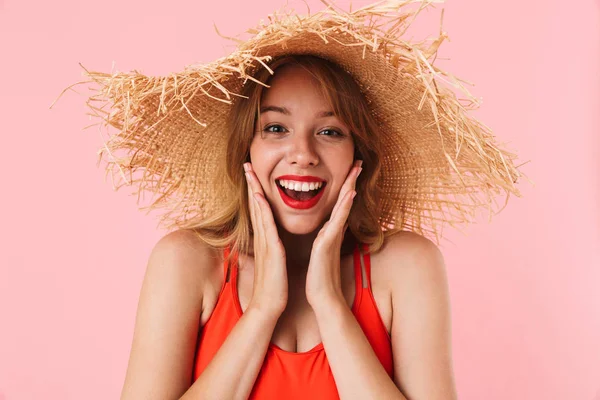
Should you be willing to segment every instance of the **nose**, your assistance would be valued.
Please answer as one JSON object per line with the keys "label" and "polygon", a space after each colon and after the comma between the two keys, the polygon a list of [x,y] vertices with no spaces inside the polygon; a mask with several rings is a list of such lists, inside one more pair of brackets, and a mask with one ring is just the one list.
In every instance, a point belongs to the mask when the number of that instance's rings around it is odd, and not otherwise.
{"label": "nose", "polygon": [[288,163],[304,168],[311,166],[316,166],[319,162],[319,157],[314,146],[312,135],[296,134],[289,143],[289,147],[286,156]]}

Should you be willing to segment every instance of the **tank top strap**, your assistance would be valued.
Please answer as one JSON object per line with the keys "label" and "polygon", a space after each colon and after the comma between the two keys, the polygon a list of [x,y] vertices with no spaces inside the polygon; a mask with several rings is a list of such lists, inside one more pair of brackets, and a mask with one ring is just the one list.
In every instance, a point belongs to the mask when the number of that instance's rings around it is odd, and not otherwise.
{"label": "tank top strap", "polygon": [[370,263],[369,248],[368,244],[356,243],[354,251],[354,269],[355,273],[356,293],[360,291],[364,288],[370,289],[371,285],[370,276]]}
{"label": "tank top strap", "polygon": [[223,255],[223,261],[224,259],[223,266],[223,271],[224,277],[223,282],[227,282],[228,274],[228,265],[229,267],[227,260],[229,256],[230,250],[230,246],[228,245],[224,248]]}
{"label": "tank top strap", "polygon": [[237,254],[233,254],[229,262],[227,261],[231,251],[230,245],[227,245],[224,250],[224,263],[223,270],[224,278],[223,282],[225,283],[229,282],[236,283],[237,277],[237,268],[234,268],[233,265],[237,264]]}
{"label": "tank top strap", "polygon": [[362,246],[362,250],[361,254],[364,261],[364,266],[366,283],[364,286],[370,290],[371,290],[371,273],[370,254],[369,245],[365,243],[362,243],[361,246]]}
{"label": "tank top strap", "polygon": [[[364,249],[369,247],[361,243],[357,243],[354,247],[354,281],[356,285],[356,292],[357,294],[361,292],[363,288],[368,288],[370,285],[369,275],[366,267],[368,258],[365,258]],[[368,257],[368,254],[365,255]],[[368,265],[370,266],[370,262]]]}

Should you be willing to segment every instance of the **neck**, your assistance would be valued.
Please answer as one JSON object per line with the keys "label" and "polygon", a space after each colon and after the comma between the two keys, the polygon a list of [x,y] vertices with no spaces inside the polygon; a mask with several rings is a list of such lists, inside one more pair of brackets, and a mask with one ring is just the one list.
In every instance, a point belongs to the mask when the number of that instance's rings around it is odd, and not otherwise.
{"label": "neck", "polygon": [[[322,225],[310,233],[301,235],[293,234],[278,226],[278,233],[285,249],[288,275],[293,275],[300,274],[305,277],[309,263],[313,244],[318,234],[322,227]],[[344,237],[341,248],[341,257],[352,252],[355,241],[354,237],[348,229]]]}
{"label": "neck", "polygon": [[314,241],[318,233],[322,226],[319,226],[315,231],[301,235],[293,234],[278,226],[278,233],[285,249],[288,270],[307,270]]}

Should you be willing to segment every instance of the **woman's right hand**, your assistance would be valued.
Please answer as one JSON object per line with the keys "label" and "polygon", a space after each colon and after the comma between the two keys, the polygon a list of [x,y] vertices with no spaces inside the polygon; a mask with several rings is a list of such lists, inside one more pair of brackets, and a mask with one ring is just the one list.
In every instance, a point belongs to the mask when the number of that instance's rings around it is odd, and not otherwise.
{"label": "woman's right hand", "polygon": [[244,167],[248,189],[248,199],[253,231],[254,251],[254,279],[252,296],[249,305],[278,318],[286,308],[288,297],[288,284],[285,249],[278,233],[271,208],[264,195],[262,187],[250,163],[245,163]]}

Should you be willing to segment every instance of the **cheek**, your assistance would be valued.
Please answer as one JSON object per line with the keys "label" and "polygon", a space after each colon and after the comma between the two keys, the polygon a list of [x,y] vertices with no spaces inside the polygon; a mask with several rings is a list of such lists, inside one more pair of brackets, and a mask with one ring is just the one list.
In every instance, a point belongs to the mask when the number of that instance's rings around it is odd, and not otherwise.
{"label": "cheek", "polygon": [[330,152],[327,159],[329,164],[333,171],[335,171],[336,175],[343,175],[344,179],[350,171],[353,165],[354,161],[354,150],[353,146],[349,146],[346,148],[342,150],[344,151]]}
{"label": "cheek", "polygon": [[268,183],[270,174],[272,174],[278,159],[278,152],[276,148],[272,148],[259,141],[253,141],[250,147],[249,154],[250,152],[250,159],[253,168],[258,177],[260,182],[263,187]]}
{"label": "cheek", "polygon": [[258,163],[267,164],[276,162],[284,157],[286,150],[285,143],[267,140],[255,137],[251,143],[249,151],[253,163]]}
{"label": "cheek", "polygon": [[328,151],[328,158],[336,164],[338,170],[344,170],[349,171],[352,166],[354,159],[355,147],[353,141],[347,141],[344,145],[333,150],[336,151]]}
{"label": "cheek", "polygon": [[334,157],[330,157],[328,161],[328,168],[332,173],[334,185],[332,187],[334,194],[338,195],[343,185],[348,177],[348,175],[351,171],[354,163],[354,155],[353,151],[351,152],[343,152],[339,153]]}

